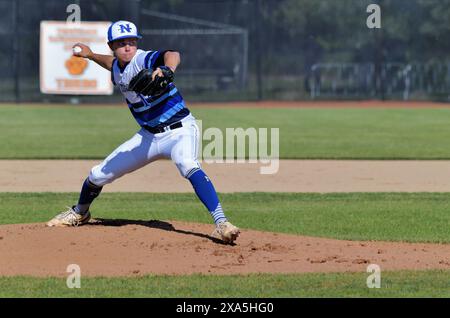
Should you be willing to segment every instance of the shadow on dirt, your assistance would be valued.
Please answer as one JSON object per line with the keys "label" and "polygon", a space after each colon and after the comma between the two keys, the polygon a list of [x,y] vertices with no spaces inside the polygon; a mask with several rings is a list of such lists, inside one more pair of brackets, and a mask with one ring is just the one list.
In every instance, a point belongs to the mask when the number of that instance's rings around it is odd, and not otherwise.
{"label": "shadow on dirt", "polygon": [[212,236],[201,233],[183,230],[181,229],[176,229],[171,223],[163,221],[157,220],[151,220],[147,221],[143,220],[116,219],[111,219],[95,218],[90,221],[87,225],[92,226],[106,226],[117,227],[131,225],[145,226],[146,227],[168,231],[172,231],[178,233],[195,236],[198,237],[205,238],[217,244],[226,245],[236,245],[235,243],[231,243],[231,244],[223,242],[223,241]]}

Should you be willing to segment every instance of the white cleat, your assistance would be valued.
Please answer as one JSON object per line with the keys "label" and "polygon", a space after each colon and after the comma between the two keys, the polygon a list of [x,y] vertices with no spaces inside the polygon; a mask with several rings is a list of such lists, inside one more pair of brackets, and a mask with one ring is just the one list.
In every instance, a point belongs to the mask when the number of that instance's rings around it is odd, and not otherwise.
{"label": "white cleat", "polygon": [[235,241],[238,237],[240,233],[240,232],[239,228],[233,225],[230,222],[226,221],[222,221],[224,222],[219,222],[216,227],[216,228],[212,234],[213,237],[220,239],[225,242],[227,243],[231,243]]}
{"label": "white cleat", "polygon": [[68,210],[57,215],[52,219],[48,222],[45,224],[49,227],[51,227],[58,226],[56,227],[75,226],[79,226],[85,224],[90,220],[91,216],[89,211],[82,215],[75,212],[73,208],[72,206],[72,208],[68,208]]}

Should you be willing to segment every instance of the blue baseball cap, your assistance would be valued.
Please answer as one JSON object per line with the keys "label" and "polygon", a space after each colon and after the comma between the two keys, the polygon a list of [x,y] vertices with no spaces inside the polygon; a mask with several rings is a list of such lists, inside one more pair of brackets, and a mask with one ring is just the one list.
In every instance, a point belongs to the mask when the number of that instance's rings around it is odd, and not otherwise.
{"label": "blue baseball cap", "polygon": [[130,38],[137,38],[141,40],[142,36],[138,34],[137,28],[135,24],[131,22],[123,20],[112,23],[108,30],[108,42],[111,42],[119,39]]}

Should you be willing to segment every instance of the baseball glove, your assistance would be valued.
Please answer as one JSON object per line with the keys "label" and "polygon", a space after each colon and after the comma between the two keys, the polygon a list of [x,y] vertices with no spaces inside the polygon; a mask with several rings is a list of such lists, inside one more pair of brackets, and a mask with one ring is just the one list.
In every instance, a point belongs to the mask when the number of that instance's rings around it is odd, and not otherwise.
{"label": "baseball glove", "polygon": [[152,80],[152,70],[146,69],[141,70],[135,77],[133,77],[129,84],[128,89],[140,94],[147,96],[154,96],[162,94],[166,90],[170,83],[172,83],[174,79],[174,73],[169,67],[165,66],[161,66],[158,68],[162,70],[163,76],[155,76],[154,80]]}

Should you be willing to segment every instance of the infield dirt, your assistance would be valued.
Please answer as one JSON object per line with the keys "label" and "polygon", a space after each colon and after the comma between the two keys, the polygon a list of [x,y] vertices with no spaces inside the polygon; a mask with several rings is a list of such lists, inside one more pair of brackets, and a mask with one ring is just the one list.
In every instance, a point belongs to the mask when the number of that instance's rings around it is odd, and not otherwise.
{"label": "infield dirt", "polygon": [[[275,174],[260,174],[261,164],[242,163],[202,164],[203,168],[212,180],[218,192],[302,192],[309,193],[318,192],[322,193],[333,192],[450,192],[450,161],[446,160],[425,161],[407,160],[383,160],[379,161],[361,160],[279,160],[279,171]],[[99,164],[102,160],[0,160],[0,192],[79,192],[82,184],[92,167]],[[169,160],[159,160],[125,176],[104,187],[103,192],[193,192],[191,184],[181,176],[173,163]]]}
{"label": "infield dirt", "polygon": [[212,225],[171,221],[99,220],[78,228],[47,228],[43,223],[30,224],[4,225],[0,226],[0,276],[26,275],[43,277],[48,276],[67,277],[67,265],[72,264],[80,265],[82,276],[133,276],[149,274],[160,274],[181,275],[198,273],[207,274],[289,273],[325,272],[365,272],[369,264],[378,264],[383,271],[389,270],[412,269],[416,270],[431,269],[450,269],[450,244],[399,243],[395,242],[363,242],[339,240],[274,233],[244,230],[234,246],[225,245],[209,236],[213,229]]}

